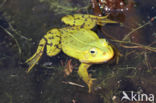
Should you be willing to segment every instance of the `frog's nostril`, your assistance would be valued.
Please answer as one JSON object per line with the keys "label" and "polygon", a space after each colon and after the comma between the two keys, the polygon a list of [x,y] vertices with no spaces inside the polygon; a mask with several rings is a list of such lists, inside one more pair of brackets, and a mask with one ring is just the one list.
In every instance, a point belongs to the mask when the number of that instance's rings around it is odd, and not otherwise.
{"label": "frog's nostril", "polygon": [[103,52],[103,55],[106,55],[106,52]]}

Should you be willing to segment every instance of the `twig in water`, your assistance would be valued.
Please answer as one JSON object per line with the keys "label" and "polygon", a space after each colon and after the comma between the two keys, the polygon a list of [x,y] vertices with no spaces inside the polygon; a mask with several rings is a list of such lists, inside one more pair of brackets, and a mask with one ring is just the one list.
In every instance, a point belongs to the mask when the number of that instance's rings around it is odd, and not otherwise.
{"label": "twig in water", "polygon": [[152,70],[151,64],[149,62],[147,52],[144,52],[144,62],[148,69],[148,71]]}
{"label": "twig in water", "polygon": [[7,1],[8,0],[2,0],[4,1],[0,4],[0,8],[2,8]]}
{"label": "twig in water", "polygon": [[136,46],[131,46],[121,45],[122,47],[127,48],[140,48],[148,50],[154,52],[156,52],[156,48],[155,47],[147,46],[137,43],[125,41],[115,40],[111,40],[115,42],[129,44],[134,45]]}
{"label": "twig in water", "polygon": [[101,32],[106,36],[113,40],[118,40],[116,38],[112,36],[107,33],[101,28]]}
{"label": "twig in water", "polygon": [[130,32],[126,35],[125,36],[122,40],[124,41],[127,40],[130,35],[140,29],[146,26],[152,22],[156,19],[156,15],[155,17],[153,17],[146,23],[138,27]]}
{"label": "twig in water", "polygon": [[6,92],[5,94],[9,99],[9,103],[13,103],[12,100],[12,95],[10,95],[10,94]]}
{"label": "twig in water", "polygon": [[8,23],[9,25],[9,29],[10,27],[11,31],[15,32],[16,35],[23,39],[31,41],[33,39],[30,39],[24,36],[19,34],[13,27],[10,23]]}
{"label": "twig in water", "polygon": [[62,83],[66,84],[75,85],[73,86],[83,87],[81,88],[85,87],[85,86],[72,82],[68,81],[70,82],[62,81]]}
{"label": "twig in water", "polygon": [[9,36],[13,38],[18,48],[19,53],[21,56],[21,49],[19,44],[15,37],[12,35],[14,34],[12,34],[6,29],[1,26],[0,25],[0,29],[1,27]]}

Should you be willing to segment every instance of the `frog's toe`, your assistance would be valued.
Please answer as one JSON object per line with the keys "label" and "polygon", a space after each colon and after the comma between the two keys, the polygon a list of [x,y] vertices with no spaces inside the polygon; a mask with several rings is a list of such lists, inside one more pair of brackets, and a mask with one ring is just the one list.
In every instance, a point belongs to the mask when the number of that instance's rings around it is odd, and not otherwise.
{"label": "frog's toe", "polygon": [[106,24],[101,22],[100,22],[96,23],[101,26],[104,26]]}
{"label": "frog's toe", "polygon": [[91,78],[92,76],[93,75],[89,74],[89,80],[93,80],[92,81],[96,80],[96,78]]}
{"label": "frog's toe", "polygon": [[92,91],[93,82],[94,81],[90,80],[87,85],[88,85],[88,93],[91,93]]}
{"label": "frog's toe", "polygon": [[88,86],[88,93],[91,93],[93,88],[92,89],[93,85],[93,81],[97,79],[95,78],[90,78],[90,79],[87,84]]}
{"label": "frog's toe", "polygon": [[95,81],[97,79],[95,78],[91,78],[92,81]]}
{"label": "frog's toe", "polygon": [[104,20],[102,20],[96,23],[99,24],[97,25],[103,26],[108,23],[119,23],[117,21],[113,21],[108,19]]}

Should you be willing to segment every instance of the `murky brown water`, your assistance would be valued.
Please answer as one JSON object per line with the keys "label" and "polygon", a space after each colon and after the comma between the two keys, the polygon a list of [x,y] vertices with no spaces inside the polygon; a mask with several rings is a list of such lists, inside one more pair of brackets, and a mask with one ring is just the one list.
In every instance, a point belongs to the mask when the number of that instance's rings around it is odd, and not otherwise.
{"label": "murky brown water", "polygon": [[[156,95],[156,63],[155,65],[156,57],[156,27],[156,19],[149,24],[140,29],[133,32],[129,38],[134,43],[138,45],[129,43],[128,44],[112,41],[107,35],[103,35],[99,27],[94,29],[100,37],[104,37],[110,41],[110,43],[116,46],[122,54],[118,64],[115,64],[114,62],[92,66],[89,71],[96,80],[94,84],[94,91],[92,94],[88,94],[88,89],[86,85],[77,75],[77,70],[79,62],[76,60],[72,59],[73,64],[77,64],[70,76],[64,78],[64,65],[61,65],[61,60],[65,65],[70,58],[63,53],[51,58],[44,54],[39,62],[28,75],[25,71],[27,67],[24,61],[30,57],[36,50],[39,41],[48,30],[55,27],[60,28],[66,26],[60,21],[61,17],[68,14],[85,13],[93,14],[93,10],[89,9],[90,1],[68,0],[0,0],[0,103],[122,103],[120,100],[122,96],[122,91],[133,91],[137,92],[141,91],[147,94],[151,93]],[[156,0],[134,0],[135,4],[131,10],[125,13],[122,24],[108,24],[101,28],[106,33],[121,41],[125,36],[133,30],[149,21],[156,16]],[[85,87],[74,86],[74,85],[63,83],[68,81],[75,83],[85,86]],[[117,14],[111,18],[120,21]],[[154,47],[152,49],[148,46]]]}

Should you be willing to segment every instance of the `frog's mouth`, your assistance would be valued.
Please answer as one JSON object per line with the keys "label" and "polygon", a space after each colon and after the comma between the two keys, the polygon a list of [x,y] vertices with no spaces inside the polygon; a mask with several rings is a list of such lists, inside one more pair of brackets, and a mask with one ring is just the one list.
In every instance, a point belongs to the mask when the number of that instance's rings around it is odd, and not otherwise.
{"label": "frog's mouth", "polygon": [[93,58],[89,59],[88,58],[82,59],[79,61],[83,63],[94,64],[99,64],[104,63],[108,61],[113,58],[114,54],[115,53],[105,53],[107,54],[103,54],[103,56],[97,58]]}

